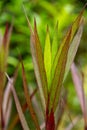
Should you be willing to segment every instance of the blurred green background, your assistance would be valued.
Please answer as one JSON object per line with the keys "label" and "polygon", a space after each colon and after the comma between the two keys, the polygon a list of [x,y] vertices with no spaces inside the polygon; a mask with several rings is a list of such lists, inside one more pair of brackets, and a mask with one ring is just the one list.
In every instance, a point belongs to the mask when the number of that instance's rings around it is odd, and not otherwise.
{"label": "blurred green background", "polygon": [[[8,60],[8,68],[7,70],[9,75],[12,76],[19,61],[19,53],[20,55],[21,53],[24,64],[26,72],[28,83],[34,87],[35,85],[35,78],[34,74],[32,61],[30,51],[30,33],[24,13],[22,5],[25,7],[27,14],[32,26],[33,26],[34,18],[36,18],[38,33],[39,34],[42,47],[43,50],[44,48],[44,44],[46,33],[46,28],[48,24],[49,26],[51,39],[54,32],[54,28],[58,20],[58,30],[59,42],[61,41],[64,35],[69,27],[75,19],[87,1],[85,0],[0,0],[0,31],[3,35],[4,34],[6,23],[12,24],[11,23],[13,19],[14,22],[12,34],[10,46],[10,48]],[[64,120],[67,124],[61,123],[60,128],[61,130],[64,129],[63,126],[67,126],[71,121],[68,114],[67,115],[68,111],[72,119],[77,116],[81,115],[81,111],[78,99],[75,92],[71,77],[71,76],[70,72],[69,74],[64,85],[67,90],[67,95],[68,99],[67,104],[67,110],[65,110],[64,118],[65,118]],[[87,94],[87,43],[87,7],[84,14],[85,19],[84,30],[80,45],[75,59],[75,62],[80,70],[84,73],[84,85],[85,93]],[[22,85],[21,70],[21,66],[19,69],[19,74],[16,83],[15,87],[20,100],[23,104],[25,102],[23,92]],[[79,130],[83,128],[83,121],[82,120],[78,121],[82,124],[80,126],[78,122],[74,128],[73,127],[74,130],[78,128]],[[12,115],[11,119],[16,112],[15,108],[15,104],[12,110]],[[20,125],[14,128],[14,130],[21,129]],[[67,121],[65,121],[66,117],[67,117]]]}

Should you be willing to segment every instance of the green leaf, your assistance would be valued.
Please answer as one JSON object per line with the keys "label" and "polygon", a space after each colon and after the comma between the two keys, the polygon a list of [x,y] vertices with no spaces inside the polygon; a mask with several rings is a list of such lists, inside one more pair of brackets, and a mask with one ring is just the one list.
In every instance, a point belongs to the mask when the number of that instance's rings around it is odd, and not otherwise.
{"label": "green leaf", "polygon": [[36,25],[36,21],[34,19],[34,32],[31,26],[30,22],[27,16],[24,6],[23,5],[23,9],[28,23],[28,26],[30,30],[31,35],[30,46],[32,56],[34,67],[35,74],[36,76],[37,82],[39,89],[40,94],[43,107],[44,111],[45,111],[47,101],[48,95],[48,88],[46,74],[44,64],[44,59],[42,53],[42,51],[39,38],[37,31]]}
{"label": "green leaf", "polygon": [[[12,26],[13,28],[12,24],[10,27],[6,26],[5,34],[4,35],[3,40],[0,40],[1,44],[0,42],[0,88],[1,90],[4,86],[4,80],[5,82],[4,77],[5,77],[4,73],[6,70],[7,63],[7,59],[9,47],[10,40],[12,31]],[[2,39],[2,38],[1,37],[1,39]],[[1,87],[2,87],[2,88],[1,89]]]}
{"label": "green leaf", "polygon": [[53,79],[50,91],[50,96],[49,94],[50,99],[49,104],[49,113],[51,110],[52,109],[55,111],[59,100],[60,92],[62,86],[65,70],[66,65],[68,54],[68,52],[73,38],[81,23],[81,21],[85,6],[82,11],[81,11],[79,15],[74,22],[66,34],[64,38],[62,43],[60,45],[59,49],[55,58],[55,59],[52,69],[53,69],[52,72],[52,79]]}
{"label": "green leaf", "polygon": [[65,70],[64,79],[64,81],[69,71],[71,65],[73,61],[77,51],[78,47],[80,43],[81,38],[83,30],[84,21],[82,18],[81,23],[81,24],[72,42],[69,49],[68,54],[66,66]]}
{"label": "green leaf", "polygon": [[7,59],[9,47],[10,40],[12,29],[12,24],[8,29],[8,26],[6,26],[5,34],[4,35],[3,40],[0,41],[1,42],[0,45],[0,91],[4,86],[5,78],[4,80],[5,77],[4,72],[6,71]]}
{"label": "green leaf", "polygon": [[7,59],[9,47],[10,40],[12,29],[12,25],[8,28],[7,26],[5,32],[3,39],[2,38],[1,36],[0,39],[0,105],[1,103],[0,108],[0,119],[1,117],[1,109],[2,105],[1,107],[2,103],[3,90],[5,83],[5,74],[4,74],[6,70],[7,63]]}
{"label": "green leaf", "polygon": [[50,89],[51,75],[51,45],[50,40],[49,29],[47,28],[46,40],[45,41],[44,55],[44,62],[46,73],[48,85],[48,91]]}
{"label": "green leaf", "polygon": [[52,63],[53,65],[54,60],[58,50],[59,45],[58,40],[58,22],[57,22],[54,33],[52,45]]}
{"label": "green leaf", "polygon": [[[87,5],[85,5],[82,10],[79,14],[78,16],[70,28],[72,28],[72,32],[71,36],[70,43],[72,43],[73,38],[76,32],[80,25],[81,21],[84,11],[84,10],[86,6]],[[52,79],[53,79],[55,71],[56,66],[58,61],[58,55],[60,55],[61,51],[66,40],[69,33],[70,33],[70,29],[69,29],[66,34],[61,44],[60,45],[60,49],[59,49],[55,58],[54,65],[53,63],[52,70]]]}
{"label": "green leaf", "polygon": [[37,32],[36,26],[36,22],[34,22],[34,32],[35,33],[31,34],[31,40],[30,45],[32,57],[33,59],[34,69],[37,81],[40,93],[40,94],[42,101],[44,109],[44,111],[46,106],[48,95],[48,88],[46,74],[44,64],[44,58],[43,58],[41,46]]}
{"label": "green leaf", "polygon": [[[72,29],[70,29],[70,31],[67,37],[66,36],[66,40],[63,47],[60,54],[60,52],[59,53],[58,58],[58,62],[56,67],[54,76],[51,87],[49,97],[50,97],[49,106],[49,111],[50,113],[52,108],[54,112],[55,110],[59,100],[60,92],[61,88],[64,75],[67,58],[67,55],[69,47],[70,40],[71,36]],[[60,51],[60,47],[59,50]]]}
{"label": "green leaf", "polygon": [[4,72],[3,73],[7,70],[6,69],[5,64],[6,66],[5,61],[5,54],[4,47],[2,45],[0,48],[0,73]]}
{"label": "green leaf", "polygon": [[31,99],[29,93],[27,82],[25,72],[23,62],[22,65],[22,73],[23,83],[25,96],[28,107],[28,108],[30,112],[35,125],[37,129],[38,130],[40,130],[40,128],[36,114],[32,105]]}

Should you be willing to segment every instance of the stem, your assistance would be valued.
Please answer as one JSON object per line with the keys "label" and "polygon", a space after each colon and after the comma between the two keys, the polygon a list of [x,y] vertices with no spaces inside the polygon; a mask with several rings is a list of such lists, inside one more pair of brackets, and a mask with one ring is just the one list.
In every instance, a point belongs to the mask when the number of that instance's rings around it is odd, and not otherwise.
{"label": "stem", "polygon": [[54,113],[52,109],[50,113],[50,115],[47,109],[46,116],[46,130],[55,130],[55,126]]}

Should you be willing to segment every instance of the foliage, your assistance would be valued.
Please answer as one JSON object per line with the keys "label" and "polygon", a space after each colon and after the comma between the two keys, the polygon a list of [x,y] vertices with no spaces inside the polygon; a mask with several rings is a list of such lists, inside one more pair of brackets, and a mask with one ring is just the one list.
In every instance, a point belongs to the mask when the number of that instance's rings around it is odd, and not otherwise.
{"label": "foliage", "polygon": [[[22,63],[22,59],[21,57],[22,71],[22,75],[23,85],[19,79],[21,79],[21,68],[19,67],[19,72],[20,78],[19,76],[17,80],[18,68],[17,69],[14,75],[13,79],[8,76],[8,74],[6,74],[8,81],[8,85],[4,91],[3,88],[5,83],[4,78],[5,80],[5,74],[7,62],[8,49],[10,36],[11,35],[12,25],[9,30],[7,27],[4,37],[4,39],[0,47],[0,74],[3,70],[4,77],[0,78],[1,83],[0,82],[1,92],[1,103],[2,101],[2,94],[4,99],[3,102],[3,107],[1,104],[1,125],[2,129],[10,129],[8,130],[15,128],[14,126],[18,123],[20,118],[21,126],[19,126],[26,130],[32,129],[32,130],[37,128],[38,130],[40,129],[53,130],[59,128],[60,122],[61,119],[64,111],[64,108],[62,109],[61,103],[63,103],[63,107],[67,105],[63,102],[66,102],[66,92],[64,92],[64,90],[63,85],[71,65],[74,59],[82,36],[84,19],[82,17],[84,10],[85,6],[77,18],[74,22],[70,27],[65,36],[60,44],[59,44],[61,36],[63,36],[61,32],[61,31],[64,27],[65,21],[64,24],[57,23],[54,33],[53,32],[53,28],[47,26],[47,30],[46,35],[45,42],[43,42],[44,37],[45,33],[43,25],[41,28],[41,24],[47,24],[47,21],[44,20],[43,23],[41,23],[39,16],[35,14],[33,14],[30,21],[29,22],[28,18],[25,11],[25,14],[27,19],[31,37],[30,44],[30,48],[32,56],[33,63],[32,65],[31,59],[32,58],[25,55],[29,54],[30,55],[28,51],[28,47],[26,46],[25,50],[24,50],[22,45],[19,45],[18,49],[10,49],[10,54],[11,54],[8,58],[8,62],[12,66],[7,66],[9,67],[8,71],[12,76],[12,69],[9,68],[14,66],[14,67],[18,65],[19,66],[17,56],[18,58],[18,53],[14,53],[18,50],[21,54],[23,58],[26,57],[24,61]],[[47,1],[41,1],[37,6],[46,9],[44,10],[49,12],[49,17],[53,18],[53,24],[50,19],[48,22],[49,25],[53,25],[57,20],[58,16],[59,18],[61,23],[62,18],[69,17],[67,13],[64,14],[65,8],[61,8],[61,13],[63,17],[57,14],[57,10],[53,4],[53,6]],[[28,28],[22,26],[20,26],[15,22],[17,22],[15,19],[13,30],[12,41],[14,42],[12,46],[14,46],[16,42],[19,43],[23,43],[24,38],[25,39],[29,39],[28,32]],[[12,97],[8,98],[11,92],[13,96],[19,116],[14,114],[13,121],[10,121],[8,126],[8,123],[7,118],[12,120],[12,118],[9,118],[11,113]],[[34,88],[27,84],[32,81],[34,84],[35,82],[35,78],[36,77],[37,85],[39,89],[39,93],[38,93],[34,95],[35,101],[31,100],[30,89]],[[36,20],[34,20],[34,31],[32,28],[30,22],[31,21],[32,23],[32,19],[33,15],[37,17],[37,24],[36,24]],[[23,91],[23,97],[24,103],[19,101],[20,96],[18,100],[17,94],[21,92],[22,93]],[[33,7],[32,5],[33,1],[26,7],[30,7],[30,9],[36,9],[37,5],[38,2],[34,3]],[[20,12],[21,20],[18,20],[25,24],[25,22],[24,17],[22,20],[22,13]],[[24,114],[25,111],[28,110],[28,122]],[[25,74],[25,68],[31,75],[31,76],[30,80],[28,77],[29,74]],[[14,88],[14,84],[18,79],[20,81],[16,82],[16,86],[23,86],[23,89],[22,87]],[[18,6],[14,6],[14,9],[18,10],[17,8],[19,7],[21,2],[23,1],[19,1]],[[12,6],[7,4],[6,9],[11,9]],[[38,29],[40,33],[38,36],[36,25],[38,25]],[[34,65],[34,69],[35,75],[31,73],[33,69],[33,65]],[[3,47],[4,43],[5,45],[6,50],[4,51]],[[39,117],[39,114],[41,110],[42,116]],[[5,107],[7,103],[8,105],[7,110]],[[47,17],[45,12],[42,13]],[[8,93],[8,96],[6,97],[6,93]],[[38,109],[33,109],[37,107],[38,105]],[[17,13],[19,12],[16,12],[16,15],[18,18]],[[29,8],[27,8],[27,13],[29,9]],[[27,42],[27,40],[25,40],[24,43]],[[21,106],[21,103],[23,103],[23,106]],[[26,2],[23,3],[26,5]],[[13,11],[14,15],[15,11]],[[20,36],[18,35],[16,34],[20,34]],[[30,61],[29,63],[26,61]],[[27,81],[27,77],[29,80]],[[6,115],[6,119],[4,118]],[[17,32],[18,30],[18,33],[14,33]],[[11,56],[14,55],[15,57]],[[9,21],[10,23],[10,18]],[[59,33],[58,31],[59,28]],[[25,95],[25,100],[24,98]],[[58,112],[57,114],[55,113]],[[84,111],[83,114],[84,116]],[[86,122],[85,125],[86,127]]]}

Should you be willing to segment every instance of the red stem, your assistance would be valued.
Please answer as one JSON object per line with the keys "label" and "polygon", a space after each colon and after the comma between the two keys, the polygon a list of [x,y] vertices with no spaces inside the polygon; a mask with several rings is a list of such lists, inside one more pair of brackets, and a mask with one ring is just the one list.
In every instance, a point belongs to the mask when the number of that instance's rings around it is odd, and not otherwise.
{"label": "red stem", "polygon": [[52,109],[50,113],[50,115],[47,109],[46,114],[46,130],[55,130],[55,126],[54,113]]}

